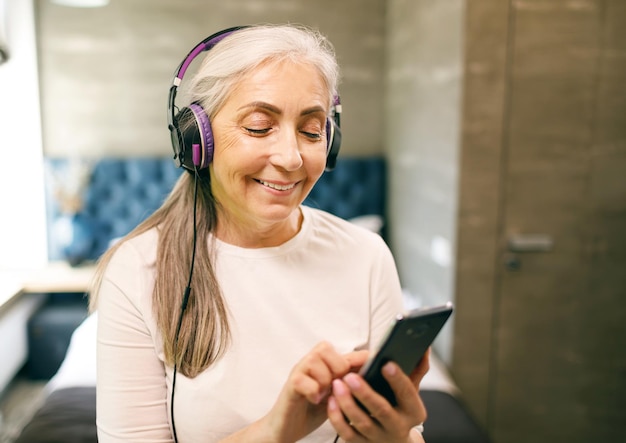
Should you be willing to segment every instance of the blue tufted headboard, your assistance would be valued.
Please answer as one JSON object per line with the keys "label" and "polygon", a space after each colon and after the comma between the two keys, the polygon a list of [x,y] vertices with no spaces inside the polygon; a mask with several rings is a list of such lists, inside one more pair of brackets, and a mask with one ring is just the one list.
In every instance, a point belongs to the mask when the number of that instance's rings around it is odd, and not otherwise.
{"label": "blue tufted headboard", "polygon": [[[175,167],[170,157],[149,158],[110,158],[99,160],[92,168],[88,185],[84,193],[84,204],[79,214],[90,226],[94,238],[86,259],[95,260],[105,251],[112,239],[125,235],[160,206],[183,170]],[[304,203],[310,206],[320,208],[346,219],[364,215],[385,215],[386,167],[383,157],[340,157],[334,171],[324,173]],[[54,227],[61,217],[59,206],[53,194],[53,184],[46,178],[48,242],[49,260],[58,260],[63,258],[58,234]],[[48,171],[62,171],[69,163],[69,159],[47,158],[44,163]]]}

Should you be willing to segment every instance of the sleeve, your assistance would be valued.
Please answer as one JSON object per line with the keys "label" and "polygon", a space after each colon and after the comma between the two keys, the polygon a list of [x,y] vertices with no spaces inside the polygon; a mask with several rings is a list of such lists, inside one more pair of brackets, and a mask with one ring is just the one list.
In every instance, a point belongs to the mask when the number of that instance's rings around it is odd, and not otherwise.
{"label": "sleeve", "polygon": [[392,323],[395,317],[403,312],[403,304],[402,291],[398,273],[392,253],[382,238],[378,237],[379,243],[378,252],[373,263],[371,275],[371,286],[370,290],[371,298],[370,325],[370,350],[375,349],[379,344],[385,334]]}
{"label": "sleeve", "polygon": [[152,284],[146,284],[152,276],[150,268],[130,243],[125,243],[114,255],[105,272],[99,295],[98,306],[97,353],[97,415],[98,439],[100,443],[135,442],[172,442],[168,410],[166,374],[164,365],[155,346],[156,341],[145,319],[150,315],[151,304],[144,301],[151,300]]}

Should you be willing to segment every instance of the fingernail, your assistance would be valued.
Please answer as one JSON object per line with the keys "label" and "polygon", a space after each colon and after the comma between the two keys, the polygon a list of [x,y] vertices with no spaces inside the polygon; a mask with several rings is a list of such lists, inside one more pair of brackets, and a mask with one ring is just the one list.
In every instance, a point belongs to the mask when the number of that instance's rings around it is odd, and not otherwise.
{"label": "fingernail", "polygon": [[396,374],[397,369],[396,365],[390,362],[384,365],[383,370],[384,371],[386,375],[392,376]]}
{"label": "fingernail", "polygon": [[348,386],[353,389],[356,389],[360,387],[360,381],[356,375],[351,373],[352,374],[347,374],[344,378],[344,380]]}
{"label": "fingernail", "polygon": [[334,380],[333,383],[333,393],[340,395],[346,394],[347,390],[346,389],[340,380]]}

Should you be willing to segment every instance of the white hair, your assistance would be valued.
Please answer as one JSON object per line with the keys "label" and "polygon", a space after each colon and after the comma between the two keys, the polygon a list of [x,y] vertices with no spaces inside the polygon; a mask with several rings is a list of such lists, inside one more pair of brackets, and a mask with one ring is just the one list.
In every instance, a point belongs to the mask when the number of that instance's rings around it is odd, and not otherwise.
{"label": "white hair", "polygon": [[190,93],[191,101],[200,103],[209,117],[215,114],[225,102],[233,88],[241,78],[253,69],[268,62],[279,62],[288,60],[299,63],[307,63],[318,70],[327,88],[331,106],[337,93],[337,87],[339,80],[339,70],[332,44],[317,30],[300,25],[286,24],[288,25],[260,25],[243,28],[230,34],[208,51],[198,71],[190,83]]}

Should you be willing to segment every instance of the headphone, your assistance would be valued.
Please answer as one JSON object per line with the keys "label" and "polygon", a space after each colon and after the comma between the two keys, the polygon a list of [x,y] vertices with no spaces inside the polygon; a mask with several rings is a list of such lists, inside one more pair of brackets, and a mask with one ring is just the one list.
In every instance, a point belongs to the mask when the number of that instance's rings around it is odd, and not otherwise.
{"label": "headphone", "polygon": [[[174,160],[177,165],[191,171],[207,168],[213,159],[214,143],[212,130],[208,115],[199,103],[195,102],[177,112],[175,101],[177,90],[190,64],[201,53],[211,49],[224,38],[231,34],[249,26],[238,26],[225,29],[209,36],[194,47],[176,69],[169,93],[167,118],[174,155]],[[340,99],[337,94],[333,100],[331,112],[332,118],[328,117],[326,122],[327,150],[326,171],[334,170],[341,143],[341,133],[340,126],[341,104]],[[190,122],[185,129],[181,129],[181,122]]]}

